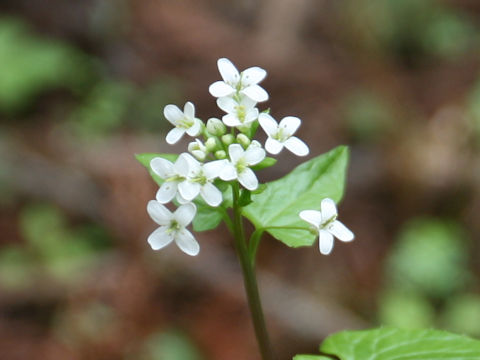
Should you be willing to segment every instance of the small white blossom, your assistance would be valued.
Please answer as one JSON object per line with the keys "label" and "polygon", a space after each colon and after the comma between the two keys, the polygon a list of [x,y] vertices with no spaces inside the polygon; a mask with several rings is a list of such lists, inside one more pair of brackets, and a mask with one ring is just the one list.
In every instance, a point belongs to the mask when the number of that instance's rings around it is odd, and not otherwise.
{"label": "small white blossom", "polygon": [[313,210],[305,210],[300,212],[299,216],[305,221],[313,225],[318,230],[319,236],[319,249],[322,254],[327,255],[332,251],[334,242],[334,236],[340,240],[346,242],[352,241],[354,239],[354,235],[344,224],[337,220],[336,221],[338,215],[335,203],[332,199],[327,198],[322,200],[321,205],[321,211]]}
{"label": "small white blossom", "polygon": [[232,95],[238,92],[239,93],[247,96],[251,99],[257,102],[262,102],[268,100],[268,93],[263,88],[258,85],[266,76],[266,71],[259,67],[252,67],[245,70],[240,73],[230,60],[224,58],[220,58],[217,63],[219,71],[222,77],[223,81],[218,81],[209,86],[209,91],[212,96],[219,98]]}
{"label": "small white blossom", "polygon": [[194,217],[196,212],[196,208],[194,204],[190,203],[179,206],[174,213],[170,212],[167,208],[157,201],[151,199],[147,206],[147,211],[150,216],[160,227],[150,234],[147,240],[153,250],[160,250],[174,241],[181,250],[187,254],[193,256],[197,255],[200,249],[199,244],[191,233],[185,228],[190,224]]}
{"label": "small white blossom", "polygon": [[166,140],[168,144],[174,144],[180,140],[182,136],[186,133],[190,136],[196,136],[200,134],[202,125],[201,119],[195,118],[195,107],[191,102],[187,102],[184,107],[183,113],[176,105],[168,104],[164,109],[164,116],[171,124],[175,126],[167,135]]}
{"label": "small white blossom", "polygon": [[218,177],[220,173],[227,161],[225,160],[217,160],[202,164],[188,154],[183,154],[188,163],[188,173],[186,177],[186,181],[179,183],[178,188],[181,197],[187,201],[191,201],[197,197],[200,194],[207,204],[214,207],[219,206],[223,199],[221,191],[216,188],[213,184],[213,180]]}
{"label": "small white blossom", "polygon": [[227,113],[222,118],[223,123],[228,126],[233,127],[249,125],[257,119],[259,115],[259,111],[255,106],[256,102],[245,96],[243,96],[239,102],[229,97],[222,97],[217,100],[218,107]]}
{"label": "small white blossom", "polygon": [[254,146],[244,150],[240,144],[231,144],[228,149],[230,160],[231,161],[226,163],[220,174],[220,179],[227,181],[238,179],[238,180],[242,186],[249,190],[255,190],[258,186],[258,181],[253,171],[249,166],[255,165],[261,162],[265,157],[265,151],[263,148]]}
{"label": "small white blossom", "polygon": [[293,135],[301,124],[301,120],[297,117],[289,116],[282,119],[278,125],[273,117],[265,113],[259,114],[259,123],[268,136],[265,147],[268,152],[272,154],[278,154],[285,147],[297,156],[306,156],[309,152],[308,146],[301,140]]}
{"label": "small white blossom", "polygon": [[177,159],[175,163],[173,163],[163,158],[157,157],[151,160],[150,165],[152,171],[160,177],[165,180],[162,184],[157,192],[156,197],[157,201],[164,204],[170,202],[177,195],[177,200],[181,203],[186,203],[178,195],[177,191],[179,184],[185,181],[188,173],[188,162],[184,155],[186,154],[181,154]]}

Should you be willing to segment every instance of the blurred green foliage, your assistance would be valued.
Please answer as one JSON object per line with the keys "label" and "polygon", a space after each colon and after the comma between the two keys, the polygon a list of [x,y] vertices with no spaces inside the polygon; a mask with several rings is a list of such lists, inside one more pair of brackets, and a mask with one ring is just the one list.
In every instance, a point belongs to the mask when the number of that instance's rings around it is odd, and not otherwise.
{"label": "blurred green foliage", "polygon": [[91,90],[73,111],[70,120],[74,133],[79,136],[85,138],[104,136],[122,127],[128,127],[137,131],[166,129],[168,123],[164,120],[162,108],[166,105],[175,101],[179,98],[180,90],[174,79],[163,78],[154,81],[143,89],[130,82],[110,79],[106,78],[94,85]]}
{"label": "blurred green foliage", "polygon": [[363,89],[357,89],[346,96],[341,105],[341,112],[349,129],[358,140],[362,142],[374,142],[382,138],[386,131],[390,130],[394,124],[393,112],[385,100],[373,92]]}
{"label": "blurred green foliage", "polygon": [[93,77],[92,64],[90,59],[74,48],[60,41],[55,41],[33,34],[28,26],[22,21],[11,18],[0,18],[0,66],[2,70],[0,74],[0,112],[11,114],[24,109],[38,95],[43,91],[61,87],[77,91],[89,83]]}
{"label": "blurred green foliage", "polygon": [[140,355],[136,355],[133,359],[148,360],[201,360],[203,359],[199,351],[189,338],[182,332],[174,330],[170,330],[165,332],[156,333],[152,335],[146,340],[140,353]]}
{"label": "blurred green foliage", "polygon": [[103,229],[95,225],[89,224],[72,227],[68,226],[65,216],[56,208],[47,204],[27,205],[20,214],[20,231],[26,242],[25,246],[11,246],[0,249],[0,284],[7,288],[15,289],[29,287],[37,274],[44,271],[53,278],[59,281],[67,282],[79,280],[86,274],[84,270],[96,262],[101,254],[110,247],[110,239]]}
{"label": "blurred green foliage", "polygon": [[360,36],[365,44],[371,47],[385,50],[410,64],[421,59],[426,56],[437,57],[448,59],[454,58],[478,46],[479,39],[478,30],[473,21],[465,13],[434,0],[350,0],[345,8],[339,3],[340,9],[347,16],[346,20],[352,21],[351,31],[354,31],[354,36]]}
{"label": "blurred green foliage", "polygon": [[468,243],[464,232],[459,225],[453,222],[430,218],[416,218],[405,224],[393,249],[387,261],[387,277],[398,287],[422,293],[435,298],[444,298],[465,287],[471,279],[468,263]]}
{"label": "blurred green foliage", "polygon": [[474,336],[480,335],[480,296],[469,293],[469,286],[473,277],[469,265],[469,240],[460,225],[452,221],[447,221],[434,218],[414,218],[405,224],[400,231],[398,239],[387,259],[386,266],[386,272],[387,280],[383,295],[379,300],[379,319],[382,324],[406,328],[419,328],[439,326],[451,331],[468,334]]}
{"label": "blurred green foliage", "polygon": [[406,292],[399,289],[394,289],[387,292],[380,297],[380,314],[379,314],[382,324],[392,325],[404,328],[426,328],[431,327],[435,319],[435,311],[428,299],[421,295],[410,292]]}
{"label": "blurred green foliage", "polygon": [[447,305],[442,316],[441,321],[442,325],[447,328],[458,333],[463,333],[478,337],[480,337],[480,296],[471,294],[461,294],[448,300]]}

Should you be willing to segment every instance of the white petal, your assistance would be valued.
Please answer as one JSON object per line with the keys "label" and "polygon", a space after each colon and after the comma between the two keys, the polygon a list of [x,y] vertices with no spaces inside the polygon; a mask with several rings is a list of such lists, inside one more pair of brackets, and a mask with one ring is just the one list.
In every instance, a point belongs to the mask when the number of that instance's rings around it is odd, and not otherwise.
{"label": "white petal", "polygon": [[211,180],[218,177],[225,166],[228,162],[228,160],[224,159],[222,160],[217,160],[206,163],[203,166],[203,173],[208,180]]}
{"label": "white petal", "polygon": [[190,102],[186,102],[186,103],[184,106],[184,115],[188,118],[193,119],[195,116],[195,109],[194,104]]}
{"label": "white petal", "polygon": [[206,184],[202,186],[201,193],[202,197],[208,205],[215,207],[219,205],[222,201],[222,192],[211,183],[207,182]]}
{"label": "white petal", "polygon": [[149,244],[153,250],[159,250],[163,248],[169,244],[174,240],[173,234],[171,232],[167,232],[168,228],[169,227],[163,226],[162,226],[150,234],[147,240]]}
{"label": "white petal", "polygon": [[235,89],[229,85],[222,81],[217,81],[209,86],[209,91],[211,95],[218,98],[228,96],[234,93],[235,93]]}
{"label": "white petal", "polygon": [[196,207],[193,203],[190,203],[179,206],[178,208],[173,215],[175,219],[181,226],[186,227],[193,219],[196,213]]}
{"label": "white petal", "polygon": [[301,121],[298,117],[288,116],[280,120],[279,127],[285,129],[287,134],[290,135],[294,134],[300,125]]}
{"label": "white petal", "polygon": [[147,205],[147,211],[150,216],[157,224],[162,225],[167,225],[169,224],[171,219],[172,219],[172,214],[167,208],[157,201],[153,200],[150,200]]}
{"label": "white petal", "polygon": [[201,120],[197,119],[194,119],[194,122],[192,126],[186,130],[187,134],[190,136],[194,137],[200,134],[201,130],[202,123]]}
{"label": "white petal", "polygon": [[246,114],[245,119],[243,124],[247,124],[252,122],[256,120],[258,120],[257,119],[259,115],[259,110],[256,108],[255,108],[251,110]]}
{"label": "white petal", "polygon": [[186,178],[189,174],[191,159],[195,160],[196,161],[190,154],[186,153],[182,153],[177,159],[174,165],[174,169],[176,173],[176,174],[180,175]]}
{"label": "white petal", "polygon": [[167,120],[175,126],[177,125],[178,121],[180,121],[184,116],[183,112],[175,105],[170,104],[165,106],[164,111],[164,115]]}
{"label": "white petal", "polygon": [[235,164],[244,154],[244,151],[241,145],[236,143],[229,145],[229,146],[228,150],[231,161]]}
{"label": "white petal", "polygon": [[303,141],[298,138],[294,136],[293,136],[289,138],[284,142],[285,147],[289,150],[294,154],[298,156],[304,156],[308,155],[309,151],[308,147]]}
{"label": "white petal", "polygon": [[304,210],[299,213],[300,218],[318,228],[320,226],[321,222],[321,215],[320,211],[314,210]]}
{"label": "white petal", "polygon": [[259,67],[252,67],[243,71],[241,76],[242,84],[244,84],[247,86],[257,84],[260,82],[266,77],[267,73],[265,70]]}
{"label": "white petal", "polygon": [[319,235],[319,249],[322,254],[326,255],[330,254],[333,248],[334,240],[333,235],[326,231],[322,230],[320,230]]}
{"label": "white petal", "polygon": [[171,145],[177,143],[181,138],[185,132],[185,129],[175,128],[174,128],[170,130],[166,137],[166,139],[167,143]]}
{"label": "white petal", "polygon": [[237,117],[237,116],[232,113],[228,113],[230,114],[227,114],[222,117],[222,122],[223,120],[224,124],[230,127],[234,127],[242,125],[242,124]]}
{"label": "white petal", "polygon": [[185,177],[195,177],[199,175],[201,171],[202,167],[201,163],[196,159],[188,153],[182,153],[179,158],[175,164],[175,166],[179,174]]}
{"label": "white petal", "polygon": [[177,191],[177,182],[173,181],[165,181],[160,187],[156,194],[156,198],[158,202],[164,204],[169,202],[174,198]]}
{"label": "white petal", "polygon": [[184,181],[178,184],[178,190],[182,197],[188,201],[192,201],[195,197],[197,197],[200,192],[201,186],[199,183],[195,183],[187,181]]}
{"label": "white petal", "polygon": [[335,221],[329,226],[328,231],[331,233],[340,240],[346,242],[352,241],[354,239],[354,235],[344,224],[339,221]]}
{"label": "white petal", "polygon": [[174,175],[173,166],[173,164],[169,161],[165,159],[158,157],[154,158],[150,161],[150,166],[153,171],[162,178],[166,179]]}
{"label": "white petal", "polygon": [[264,113],[261,113],[258,118],[260,125],[267,135],[271,136],[277,132],[278,126],[278,125],[274,118],[268,114]]}
{"label": "white petal", "polygon": [[237,102],[235,101],[230,97],[222,97],[217,99],[217,105],[219,108],[227,113],[231,113],[235,112],[235,107],[238,106]]}
{"label": "white petal", "polygon": [[192,202],[190,201],[189,201],[183,198],[179,192],[177,192],[176,197],[177,202],[182,205],[185,204]]}
{"label": "white petal", "polygon": [[259,163],[265,158],[266,154],[264,149],[262,148],[255,147],[251,148],[248,148],[245,152],[244,156],[245,160],[248,165],[254,165]]}
{"label": "white petal", "polygon": [[246,96],[242,96],[241,98],[240,105],[243,105],[248,111],[248,109],[252,109],[256,106],[257,102]]}
{"label": "white petal", "polygon": [[328,198],[326,198],[322,200],[321,205],[322,223],[328,221],[334,217],[338,215],[335,203],[332,199]]}
{"label": "white petal", "polygon": [[233,164],[232,163],[227,161],[227,162],[221,171],[219,176],[220,178],[221,179],[227,181],[233,180],[237,178],[237,172]]}
{"label": "white petal", "polygon": [[175,240],[176,243],[179,248],[185,253],[191,256],[195,256],[198,255],[200,248],[198,243],[192,234],[186,229],[182,229],[176,233]]}
{"label": "white petal", "polygon": [[242,184],[246,189],[250,190],[254,190],[257,189],[258,185],[258,181],[256,177],[254,172],[250,168],[246,168],[239,174],[238,175],[238,179],[241,185]]}
{"label": "white petal", "polygon": [[265,145],[265,149],[270,153],[275,155],[279,153],[280,153],[284,146],[282,143],[270,137],[268,137],[266,142]]}
{"label": "white petal", "polygon": [[217,62],[218,69],[224,81],[231,84],[233,83],[237,83],[240,77],[240,75],[237,69],[230,60],[229,60],[225,58],[220,58]]}
{"label": "white petal", "polygon": [[268,94],[263,88],[258,85],[251,85],[253,86],[249,86],[240,92],[247,96],[253,100],[258,102],[262,102],[268,100]]}

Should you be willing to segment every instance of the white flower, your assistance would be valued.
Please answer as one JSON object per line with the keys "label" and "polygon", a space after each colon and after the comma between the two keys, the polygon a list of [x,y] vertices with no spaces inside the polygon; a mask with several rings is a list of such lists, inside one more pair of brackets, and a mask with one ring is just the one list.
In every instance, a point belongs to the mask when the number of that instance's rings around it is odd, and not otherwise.
{"label": "white flower", "polygon": [[182,136],[186,133],[190,136],[197,136],[201,131],[202,123],[200,119],[195,118],[195,107],[191,102],[187,102],[184,107],[184,111],[183,112],[175,105],[170,104],[164,107],[164,116],[171,124],[175,126],[167,135],[166,140],[168,144],[174,144],[179,141]]}
{"label": "white flower", "polygon": [[322,200],[321,205],[321,211],[313,210],[307,210],[301,211],[299,215],[302,219],[316,227],[319,233],[319,249],[322,254],[327,255],[331,252],[334,242],[334,236],[340,240],[346,242],[352,241],[354,239],[354,235],[346,226],[336,219],[338,215],[335,203],[332,199],[327,198]]}
{"label": "white flower", "polygon": [[164,204],[170,202],[177,194],[177,199],[180,203],[184,203],[177,193],[178,185],[185,181],[188,173],[188,162],[184,155],[186,154],[181,154],[174,164],[171,162],[163,158],[157,157],[151,160],[150,165],[153,172],[165,180],[162,184],[157,192],[156,197],[157,201]]}
{"label": "white flower", "polygon": [[147,211],[150,216],[160,227],[150,234],[147,240],[153,250],[158,250],[163,248],[174,241],[181,250],[187,254],[193,256],[197,255],[200,249],[198,243],[192,234],[186,228],[194,218],[196,212],[196,208],[194,204],[190,203],[181,206],[173,213],[157,201],[151,199],[147,206]]}
{"label": "white flower", "polygon": [[268,136],[265,147],[268,152],[272,154],[278,154],[285,147],[297,156],[306,156],[309,152],[309,148],[303,141],[293,135],[300,125],[301,121],[299,118],[290,116],[283,118],[278,125],[273,117],[265,113],[259,114],[259,123]]}
{"label": "white flower", "polygon": [[217,63],[219,71],[222,77],[223,81],[218,81],[209,86],[209,91],[213,97],[223,97],[232,95],[238,92],[239,93],[247,96],[251,99],[257,102],[262,102],[268,100],[268,93],[263,88],[258,85],[266,76],[266,71],[259,67],[252,67],[247,69],[240,73],[230,60],[224,58],[220,58]]}
{"label": "white flower", "polygon": [[248,167],[260,163],[265,157],[265,150],[255,146],[249,147],[245,152],[240,144],[231,144],[228,149],[229,155],[231,161],[226,163],[220,174],[220,179],[227,181],[238,179],[240,183],[248,190],[255,190],[258,186],[258,181],[253,171]]}
{"label": "white flower", "polygon": [[228,126],[233,127],[247,125],[253,122],[257,119],[259,115],[259,111],[255,106],[256,102],[245,96],[243,96],[239,102],[229,97],[222,97],[217,100],[218,107],[227,113],[222,118],[223,123]]}
{"label": "white flower", "polygon": [[219,205],[223,200],[221,191],[216,188],[213,184],[213,180],[218,177],[226,162],[226,160],[217,160],[202,164],[188,154],[182,154],[188,162],[188,173],[186,177],[186,181],[179,183],[178,190],[182,198],[190,202],[200,194],[207,204],[215,207]]}

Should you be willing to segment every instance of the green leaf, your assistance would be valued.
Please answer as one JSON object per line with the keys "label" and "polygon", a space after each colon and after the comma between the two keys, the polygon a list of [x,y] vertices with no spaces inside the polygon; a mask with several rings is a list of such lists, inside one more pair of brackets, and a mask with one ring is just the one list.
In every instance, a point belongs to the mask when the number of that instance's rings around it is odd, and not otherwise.
{"label": "green leaf", "polygon": [[202,200],[196,200],[195,202],[197,206],[197,212],[193,221],[193,227],[194,231],[199,232],[204,231],[211,230],[215,228],[219,225],[223,218],[222,209],[209,206]]}
{"label": "green leaf", "polygon": [[242,188],[241,193],[238,203],[240,207],[241,206],[243,207],[249,205],[251,202],[252,204],[251,195],[251,191],[250,191],[246,189],[243,189]]}
{"label": "green leaf", "polygon": [[270,167],[276,164],[277,160],[274,158],[269,157],[265,157],[261,162],[251,167],[251,169],[255,171],[262,170],[262,169]]}
{"label": "green leaf", "polygon": [[141,164],[147,168],[151,176],[155,182],[159,185],[163,184],[163,179],[157,175],[153,172],[150,166],[150,163],[153,158],[160,157],[170,161],[173,162],[178,158],[178,154],[173,154],[153,153],[144,153],[140,154],[136,154],[135,157]]}
{"label": "green leaf", "polygon": [[[443,331],[430,329],[416,330],[409,330],[386,327],[371,330],[357,331],[343,331],[330,336],[324,341],[320,348],[321,353],[336,355],[342,360],[357,360],[361,359],[378,360],[434,360],[438,359],[447,360],[473,360],[480,359],[480,341],[467,337]],[[295,360],[301,360],[301,356]],[[313,359],[323,359],[318,357]]]}
{"label": "green leaf", "polygon": [[[348,157],[348,147],[340,146],[327,153],[314,158],[300,165],[289,174],[278,180],[268,183],[266,189],[260,194],[252,194],[252,203],[243,209],[243,214],[254,224],[257,229],[264,228],[274,237],[290,247],[309,246],[313,244],[316,236],[309,231],[309,225],[299,218],[300,211],[307,209],[320,209],[321,200],[328,197],[338,202],[343,195]],[[284,229],[274,229],[269,227],[287,227]],[[291,229],[291,227],[300,227],[305,229]]]}
{"label": "green leaf", "polygon": [[298,355],[294,356],[293,360],[331,360],[331,358],[317,355]]}

